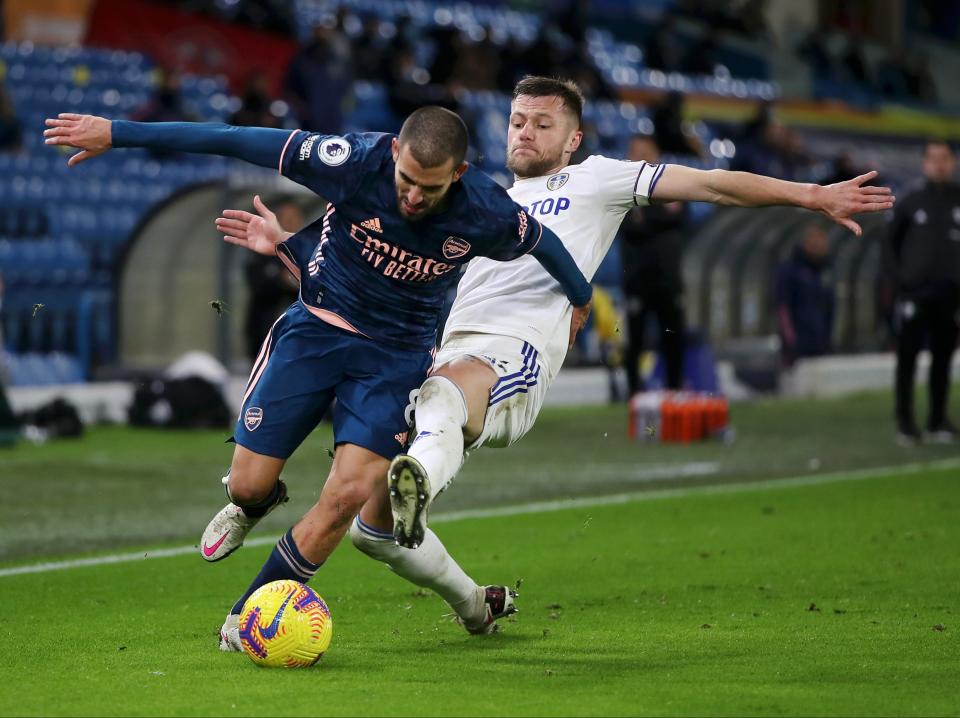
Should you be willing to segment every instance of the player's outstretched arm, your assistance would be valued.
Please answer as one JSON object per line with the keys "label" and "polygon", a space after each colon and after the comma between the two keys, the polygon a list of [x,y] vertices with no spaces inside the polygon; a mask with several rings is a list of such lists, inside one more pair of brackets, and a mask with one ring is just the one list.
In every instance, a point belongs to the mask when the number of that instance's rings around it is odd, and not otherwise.
{"label": "player's outstretched arm", "polygon": [[699,170],[678,165],[668,165],[656,185],[652,199],[659,202],[676,201],[703,201],[723,205],[750,207],[777,205],[797,206],[821,213],[860,236],[863,228],[851,218],[855,214],[883,211],[892,208],[895,200],[890,189],[886,187],[864,186],[864,183],[876,177],[878,172],[872,171],[849,180],[829,185],[790,182],[752,173],[721,170]]}
{"label": "player's outstretched arm", "polygon": [[102,117],[61,112],[57,118],[46,118],[45,143],[49,145],[73,147],[82,150],[68,159],[68,165],[72,166],[103,153],[112,147],[138,147],[169,151],[219,155],[238,158],[264,167],[277,167],[283,149],[293,131],[255,127],[236,127],[224,124],[180,122],[146,123],[118,120],[112,121]]}
{"label": "player's outstretched arm", "polygon": [[227,209],[215,220],[216,228],[223,236],[224,241],[237,245],[266,256],[275,256],[277,246],[294,234],[283,230],[276,216],[257,195],[252,199],[257,215],[241,210]]}

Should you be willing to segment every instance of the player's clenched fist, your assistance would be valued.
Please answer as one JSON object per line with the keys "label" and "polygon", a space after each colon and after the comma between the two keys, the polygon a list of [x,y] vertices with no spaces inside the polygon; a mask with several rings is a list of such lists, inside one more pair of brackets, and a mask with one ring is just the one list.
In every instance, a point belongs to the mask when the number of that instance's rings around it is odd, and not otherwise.
{"label": "player's clenched fist", "polygon": [[56,119],[48,118],[44,121],[48,129],[44,130],[45,145],[59,145],[77,148],[80,152],[70,157],[68,165],[73,166],[82,161],[106,152],[112,146],[111,121],[98,116],[69,113],[60,113]]}

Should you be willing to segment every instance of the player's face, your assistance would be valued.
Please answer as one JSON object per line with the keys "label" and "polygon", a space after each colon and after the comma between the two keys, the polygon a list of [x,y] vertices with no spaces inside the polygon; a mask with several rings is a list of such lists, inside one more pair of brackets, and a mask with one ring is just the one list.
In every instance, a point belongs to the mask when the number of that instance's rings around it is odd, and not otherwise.
{"label": "player's face", "polygon": [[925,177],[934,182],[944,182],[951,179],[956,168],[956,160],[950,148],[945,145],[937,143],[932,143],[927,146],[923,159],[923,169]]}
{"label": "player's face", "polygon": [[507,167],[519,178],[536,177],[554,173],[569,163],[570,157],[579,146],[582,136],[575,118],[566,110],[562,99],[557,96],[534,97],[521,95],[512,102],[507,141]]}
{"label": "player's face", "polygon": [[430,168],[423,167],[410,152],[408,147],[400,147],[396,137],[393,142],[393,150],[395,165],[395,182],[399,212],[404,219],[410,221],[418,221],[441,208],[451,185],[458,180],[466,169],[466,162],[455,168],[452,158],[441,166]]}

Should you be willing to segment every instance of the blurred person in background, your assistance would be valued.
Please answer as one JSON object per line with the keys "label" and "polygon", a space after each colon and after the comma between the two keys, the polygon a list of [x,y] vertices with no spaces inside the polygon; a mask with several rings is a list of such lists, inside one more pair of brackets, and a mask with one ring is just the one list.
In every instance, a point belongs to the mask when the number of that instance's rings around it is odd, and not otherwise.
{"label": "blurred person in background", "polygon": [[239,126],[281,127],[280,119],[270,110],[273,100],[269,91],[269,81],[266,75],[260,70],[256,70],[247,78],[243,94],[241,98],[241,107],[229,117],[228,124]]}
{"label": "blurred person in background", "polygon": [[699,139],[684,126],[683,109],[684,95],[676,91],[670,91],[665,97],[661,103],[653,108],[652,119],[655,128],[654,133],[656,143],[662,153],[677,155],[690,155],[703,156],[703,151]]}
{"label": "blurred person in background", "polygon": [[[245,336],[248,355],[252,362],[256,360],[264,340],[275,321],[299,297],[299,282],[276,258],[252,253],[245,266],[244,271],[250,293],[245,324]],[[291,201],[279,203],[276,210],[277,219],[281,228],[286,232],[295,233],[305,226],[304,216],[300,206]]]}
{"label": "blurred person in background", "polygon": [[805,229],[801,241],[787,260],[779,266],[775,282],[776,314],[781,345],[781,355],[785,367],[792,367],[798,359],[825,355],[830,353],[835,309],[835,292],[832,279],[829,274],[830,254],[827,232],[819,223],[811,223]]}
{"label": "blurred person in background", "polygon": [[921,436],[914,419],[913,399],[916,358],[926,345],[931,353],[929,376],[929,405],[926,429],[930,440],[937,442],[952,442],[958,439],[957,429],[947,416],[951,362],[958,338],[958,314],[960,310],[960,187],[953,180],[957,160],[953,149],[946,141],[932,140],[927,143],[923,157],[924,187],[898,201],[890,223],[885,250],[886,271],[896,284],[895,326],[897,331],[896,404],[897,442],[907,446],[917,443]]}
{"label": "blurred person in background", "polygon": [[[842,152],[832,160],[830,174],[823,178],[816,180],[822,184],[832,184],[845,181],[851,178],[862,174],[863,170],[856,165],[852,155],[847,152]],[[873,179],[865,183],[876,186],[882,186],[888,183],[885,175],[879,174]],[[804,152],[807,167],[806,168],[808,172],[813,164],[813,159]]]}
{"label": "blurred person in background", "polygon": [[795,181],[807,181],[812,161],[804,146],[803,139],[798,133],[782,124],[775,116],[773,106],[768,102],[764,102],[759,107],[754,117],[745,124],[738,136],[736,157],[731,161],[731,169],[769,175],[777,178]]}
{"label": "blurred person in background", "polygon": [[664,11],[659,22],[648,35],[644,48],[644,62],[649,69],[665,72],[672,72],[678,70],[680,65],[679,43],[676,33],[676,21],[672,13]]}
{"label": "blurred person in background", "polygon": [[832,80],[838,72],[837,64],[828,49],[824,39],[826,30],[821,27],[808,33],[796,48],[797,55],[809,64],[812,75],[815,80]]}
{"label": "blurred person in background", "polygon": [[160,122],[193,121],[197,119],[194,113],[188,109],[183,100],[181,93],[181,78],[178,72],[171,70],[160,70],[159,79],[153,97],[148,102],[133,113],[131,119],[143,122]]}
{"label": "blurred person in background", "polygon": [[291,60],[284,79],[284,90],[301,126],[315,132],[339,134],[343,131],[344,113],[346,105],[352,101],[353,71],[350,48],[338,36],[338,31],[323,25],[316,25],[310,40],[298,50]]}
{"label": "blurred person in background", "polygon": [[866,60],[862,41],[858,37],[850,36],[846,38],[846,47],[840,59],[840,66],[845,80],[874,93],[878,89],[874,82]]}
{"label": "blurred person in background", "polygon": [[909,56],[906,77],[908,92],[911,98],[919,100],[926,103],[933,104],[938,101],[938,92],[929,63],[929,59],[925,53],[919,51],[915,51]]}
{"label": "blurred person in background", "polygon": [[0,151],[19,151],[22,146],[22,131],[12,102],[4,84],[0,82]]}
{"label": "blurred person in background", "polygon": [[[685,345],[685,322],[682,297],[683,289],[680,267],[683,241],[682,230],[686,221],[685,203],[677,201],[634,208],[625,216],[620,233],[620,246],[623,269],[623,288],[626,305],[627,342],[624,360],[629,396],[645,389],[639,371],[639,361],[643,351],[646,326],[651,315],[656,317],[659,334],[659,348],[666,372],[666,389],[681,389],[683,377],[683,356]],[[631,139],[627,155],[628,160],[656,165],[660,164],[660,151],[653,137],[638,135]]]}
{"label": "blurred person in background", "polygon": [[370,14],[363,17],[361,34],[354,39],[352,46],[352,50],[355,78],[370,81],[381,81],[388,68],[389,45],[382,31],[382,24],[380,18],[374,14]]}
{"label": "blurred person in background", "polygon": [[721,64],[719,58],[719,32],[715,26],[711,26],[704,33],[698,42],[692,45],[684,57],[680,68],[682,72],[692,75],[713,75],[717,66]]}
{"label": "blurred person in background", "polygon": [[901,44],[891,50],[880,61],[877,68],[877,77],[880,90],[884,98],[899,101],[909,98],[908,76],[910,69],[906,50]]}
{"label": "blurred person in background", "polygon": [[844,152],[835,157],[832,163],[831,174],[821,182],[825,184],[830,184],[848,179],[858,174],[854,166],[852,154]]}

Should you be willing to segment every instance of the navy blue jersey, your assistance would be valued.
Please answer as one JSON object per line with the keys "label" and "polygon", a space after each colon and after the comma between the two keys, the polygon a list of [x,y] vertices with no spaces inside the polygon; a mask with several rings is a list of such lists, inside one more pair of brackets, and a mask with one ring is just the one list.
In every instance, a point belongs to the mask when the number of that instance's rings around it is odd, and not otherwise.
{"label": "navy blue jersey", "polygon": [[324,217],[304,228],[278,247],[278,253],[288,266],[299,271],[302,302],[317,316],[383,342],[405,348],[430,348],[435,344],[440,312],[447,291],[459,278],[458,267],[479,256],[508,261],[532,251],[544,229],[494,181],[472,167],[451,187],[446,209],[415,222],[404,220],[398,212],[390,134],[368,133],[328,136],[299,131],[292,134],[281,155],[280,173],[316,192],[330,203]]}

